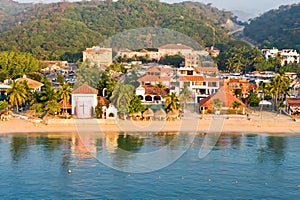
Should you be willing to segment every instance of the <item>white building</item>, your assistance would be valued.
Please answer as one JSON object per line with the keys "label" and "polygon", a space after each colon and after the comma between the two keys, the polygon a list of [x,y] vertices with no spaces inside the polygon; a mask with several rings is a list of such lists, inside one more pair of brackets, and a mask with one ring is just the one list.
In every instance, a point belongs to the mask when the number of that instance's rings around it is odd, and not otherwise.
{"label": "white building", "polygon": [[261,51],[265,58],[267,60],[271,58],[274,58],[278,56],[281,58],[281,64],[282,66],[287,64],[294,63],[300,63],[299,53],[295,50],[291,49],[285,49],[279,50],[276,48],[272,48],[274,49],[262,49]]}
{"label": "white building", "polygon": [[98,46],[94,46],[91,48],[86,48],[85,52],[84,50],[83,53],[83,62],[88,62],[92,65],[95,65],[99,67],[106,67],[112,64],[112,48],[102,48]]}
{"label": "white building", "polygon": [[97,105],[97,98],[98,90],[93,88],[86,84],[83,84],[72,92],[72,113],[74,116],[75,114],[77,118],[89,118],[93,117],[95,109],[95,108]]}
{"label": "white building", "polygon": [[196,103],[197,103],[202,99],[208,97],[208,96],[217,92],[220,86],[219,82],[219,78],[215,77],[210,77],[206,75],[192,67],[183,67],[179,69],[180,77],[180,89],[184,88],[184,86],[187,86],[192,92],[193,98],[194,98]]}

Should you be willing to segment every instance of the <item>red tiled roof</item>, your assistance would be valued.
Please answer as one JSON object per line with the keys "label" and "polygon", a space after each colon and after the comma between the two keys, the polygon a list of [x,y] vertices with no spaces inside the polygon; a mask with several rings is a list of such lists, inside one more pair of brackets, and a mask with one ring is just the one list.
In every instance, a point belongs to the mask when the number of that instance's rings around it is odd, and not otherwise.
{"label": "red tiled roof", "polygon": [[86,84],[84,84],[80,86],[71,93],[73,94],[98,94],[98,90]]}
{"label": "red tiled roof", "polygon": [[146,75],[141,77],[137,80],[141,82],[141,81],[148,82],[146,81],[152,82],[156,82],[169,81],[170,83],[171,77],[163,77],[152,75]]}
{"label": "red tiled roof", "polygon": [[180,81],[188,82],[189,81],[204,81],[204,77],[202,76],[181,76],[180,79]]}
{"label": "red tiled roof", "polygon": [[287,98],[286,101],[289,106],[295,107],[299,107],[300,105],[300,98]]}
{"label": "red tiled roof", "polygon": [[212,72],[217,73],[218,72],[218,68],[216,67],[195,67],[195,70],[199,72]]}
{"label": "red tiled roof", "polygon": [[204,80],[206,81],[213,82],[211,81],[218,82],[219,80],[219,78],[215,77],[204,77]]}
{"label": "red tiled roof", "polygon": [[142,87],[145,88],[145,94],[148,95],[156,95],[167,96],[169,92],[169,89],[167,88],[160,88],[156,86],[143,85]]}
{"label": "red tiled roof", "polygon": [[158,47],[158,49],[183,49],[192,50],[194,49],[190,47],[182,44],[168,44]]}
{"label": "red tiled roof", "polygon": [[101,96],[97,96],[97,100],[98,104],[105,105],[109,105],[110,101],[105,98]]}
{"label": "red tiled roof", "polygon": [[213,99],[220,99],[223,103],[223,105],[221,106],[229,108],[233,106],[232,105],[234,101],[238,101],[242,104],[241,107],[245,108],[246,106],[243,102],[234,96],[229,93],[225,91],[223,87],[221,87],[218,91],[218,92],[211,95],[203,99],[201,99],[199,103],[200,107],[208,107],[208,108],[212,107],[213,103],[212,104]]}

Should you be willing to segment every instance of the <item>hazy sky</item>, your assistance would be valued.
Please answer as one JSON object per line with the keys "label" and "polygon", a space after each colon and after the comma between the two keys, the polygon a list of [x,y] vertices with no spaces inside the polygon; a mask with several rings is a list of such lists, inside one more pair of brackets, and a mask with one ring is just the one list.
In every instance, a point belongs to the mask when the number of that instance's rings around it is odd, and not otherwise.
{"label": "hazy sky", "polygon": [[[285,5],[289,4],[298,3],[300,2],[300,0],[190,0],[205,3],[212,3],[213,6],[219,8],[219,9],[232,10],[241,10],[245,12],[252,13],[256,15],[261,14],[266,11],[276,8],[277,8],[281,5]],[[162,0],[160,1],[167,2],[179,2],[183,0]]]}
{"label": "hazy sky", "polygon": [[[285,5],[295,3],[300,3],[300,0],[188,0],[191,1],[196,1],[204,3],[212,3],[212,5],[220,9],[231,10],[239,10],[256,15],[262,14],[264,12],[272,9],[277,8],[281,5]],[[35,3],[42,2],[46,3],[51,2],[57,2],[61,0],[16,0],[14,1],[23,2],[33,2]],[[180,2],[184,0],[182,0],[161,0],[159,1],[171,3]],[[69,1],[73,1],[75,0],[71,0]]]}

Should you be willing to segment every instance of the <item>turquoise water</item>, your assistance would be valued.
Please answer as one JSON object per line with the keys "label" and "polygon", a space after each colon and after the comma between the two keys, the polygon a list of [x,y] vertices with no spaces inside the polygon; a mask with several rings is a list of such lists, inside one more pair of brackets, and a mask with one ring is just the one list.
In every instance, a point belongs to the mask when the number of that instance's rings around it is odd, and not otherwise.
{"label": "turquoise water", "polygon": [[[113,169],[103,164],[93,157],[106,148],[108,157],[118,166],[125,167],[130,162],[135,160],[134,156],[128,157],[118,154],[116,147],[135,153],[155,151],[169,143],[175,136],[167,134],[137,136],[138,134],[131,135],[117,134],[102,136],[91,139],[94,148],[92,153],[87,152],[82,143],[75,135],[69,136],[61,134],[21,134],[16,135],[0,135],[0,193],[1,199],[299,199],[300,193],[300,136],[293,136],[283,137],[279,136],[237,135],[222,135],[210,154],[203,159],[199,159],[198,155],[203,139],[203,135],[196,135],[190,148],[178,159],[168,166],[153,172],[143,173],[129,173]],[[179,141],[169,149],[176,152],[183,142]],[[70,168],[73,174],[67,173]],[[180,140],[188,136],[183,135]]]}

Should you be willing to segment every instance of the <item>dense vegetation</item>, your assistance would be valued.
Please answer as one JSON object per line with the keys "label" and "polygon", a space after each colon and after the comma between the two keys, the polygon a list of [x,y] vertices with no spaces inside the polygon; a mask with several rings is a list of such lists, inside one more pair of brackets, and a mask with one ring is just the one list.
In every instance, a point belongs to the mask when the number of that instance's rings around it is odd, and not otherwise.
{"label": "dense vegetation", "polygon": [[155,27],[166,28],[183,33],[191,37],[203,46],[210,46],[213,42],[213,29],[215,29],[215,43],[222,43],[231,39],[222,26],[231,15],[232,13],[219,10],[200,3],[187,2],[175,4],[168,4],[153,0],[120,0],[116,2],[104,2],[100,1],[82,2],[64,2],[48,4],[35,4],[2,25],[2,30],[0,33],[0,51],[9,50],[18,50],[24,52],[29,52],[39,59],[63,59],[71,61],[77,61],[81,56],[81,52],[87,47],[99,44],[106,38],[125,30],[144,27]]}
{"label": "dense vegetation", "polygon": [[261,48],[269,48],[276,47],[280,49],[287,48],[291,48],[296,49],[300,52],[300,36],[299,38],[300,30],[300,3],[292,5],[282,6],[276,10],[272,10],[252,20],[250,24],[245,27],[244,34],[248,37],[257,42]]}

